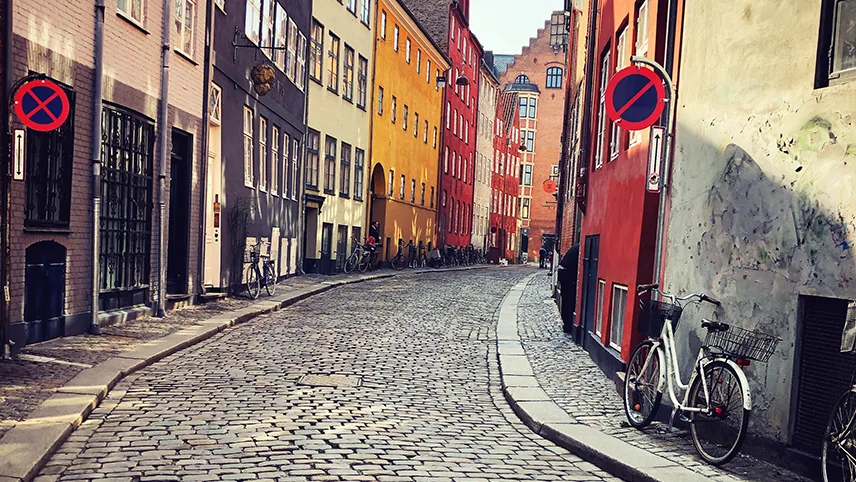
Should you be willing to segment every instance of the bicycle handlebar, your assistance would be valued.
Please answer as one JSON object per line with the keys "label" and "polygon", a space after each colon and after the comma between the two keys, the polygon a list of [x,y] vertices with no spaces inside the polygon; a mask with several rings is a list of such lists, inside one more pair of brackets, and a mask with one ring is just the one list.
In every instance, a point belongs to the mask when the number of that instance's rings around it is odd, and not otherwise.
{"label": "bicycle handlebar", "polygon": [[646,284],[637,286],[637,295],[642,295],[651,291],[655,291],[661,294],[662,296],[671,298],[675,301],[687,301],[697,297],[700,302],[707,302],[721,307],[721,302],[702,293],[695,293],[682,297],[677,297],[663,292],[659,290],[659,284]]}
{"label": "bicycle handlebar", "polygon": [[638,294],[642,294],[646,292],[650,291],[653,289],[657,289],[659,288],[659,284],[647,284],[643,285],[639,285],[637,286],[637,290]]}

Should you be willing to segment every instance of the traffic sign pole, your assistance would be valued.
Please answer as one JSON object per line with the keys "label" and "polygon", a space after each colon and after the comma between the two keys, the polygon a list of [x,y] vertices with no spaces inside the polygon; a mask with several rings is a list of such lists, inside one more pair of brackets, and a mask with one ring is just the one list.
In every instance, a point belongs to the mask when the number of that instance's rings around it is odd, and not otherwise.
{"label": "traffic sign pole", "polygon": [[660,64],[648,58],[637,56],[631,56],[631,62],[650,66],[659,76],[665,85],[665,101],[666,107],[663,114],[665,118],[663,123],[666,129],[663,139],[664,144],[661,155],[659,170],[659,208],[653,278],[655,283],[661,283],[662,257],[665,227],[666,196],[668,187],[668,177],[669,168],[668,161],[674,135],[674,98],[675,90],[671,77]]}

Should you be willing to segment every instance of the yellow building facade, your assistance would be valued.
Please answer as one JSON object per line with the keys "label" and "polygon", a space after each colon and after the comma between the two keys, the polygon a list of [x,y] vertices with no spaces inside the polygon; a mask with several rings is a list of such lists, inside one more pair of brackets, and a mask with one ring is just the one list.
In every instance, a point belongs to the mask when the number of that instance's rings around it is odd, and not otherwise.
{"label": "yellow building facade", "polygon": [[304,268],[307,272],[334,273],[342,270],[344,262],[355,246],[354,238],[363,239],[366,235],[366,224],[369,200],[367,182],[369,157],[374,36],[375,0],[316,0],[313,4],[313,19],[309,40],[309,104],[304,181],[306,199]]}
{"label": "yellow building facade", "polygon": [[450,62],[400,0],[377,0],[375,39],[375,64],[372,115],[372,135],[369,221],[379,221],[383,246],[382,259],[389,259],[396,254],[399,243],[405,245],[409,242],[427,247],[436,245],[436,213],[439,200],[438,178],[439,154],[441,145],[443,92],[437,85],[437,78],[448,70]]}

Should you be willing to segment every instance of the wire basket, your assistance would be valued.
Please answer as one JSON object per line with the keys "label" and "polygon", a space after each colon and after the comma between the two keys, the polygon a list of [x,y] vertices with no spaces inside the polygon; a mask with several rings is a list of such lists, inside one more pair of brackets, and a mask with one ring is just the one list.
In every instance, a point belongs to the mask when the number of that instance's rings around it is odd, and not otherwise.
{"label": "wire basket", "polygon": [[661,333],[666,319],[672,320],[672,328],[676,330],[679,319],[682,313],[682,308],[675,304],[648,299],[642,301],[642,309],[639,326],[642,332],[647,332],[650,337],[659,337]]}
{"label": "wire basket", "polygon": [[762,362],[767,362],[773,354],[780,339],[774,336],[760,332],[747,330],[739,327],[722,323],[727,328],[725,331],[709,330],[704,343],[704,347],[734,358],[750,359]]}

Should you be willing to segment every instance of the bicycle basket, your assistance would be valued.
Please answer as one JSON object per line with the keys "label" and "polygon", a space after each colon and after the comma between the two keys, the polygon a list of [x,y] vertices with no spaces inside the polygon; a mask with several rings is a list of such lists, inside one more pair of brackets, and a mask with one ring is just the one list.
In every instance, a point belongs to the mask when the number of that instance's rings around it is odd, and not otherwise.
{"label": "bicycle basket", "polygon": [[661,333],[666,319],[672,319],[672,328],[676,329],[683,309],[678,305],[671,303],[647,299],[642,301],[642,311],[639,325],[642,332],[647,332],[650,337],[659,337]]}
{"label": "bicycle basket", "polygon": [[243,263],[248,264],[259,260],[261,253],[261,244],[254,244],[256,245],[247,246],[244,250],[244,256]]}
{"label": "bicycle basket", "polygon": [[781,340],[777,337],[757,331],[752,331],[732,325],[722,324],[729,328],[724,331],[709,330],[703,346],[717,353],[721,353],[733,358],[750,359],[762,362],[767,362],[774,352],[777,345]]}

